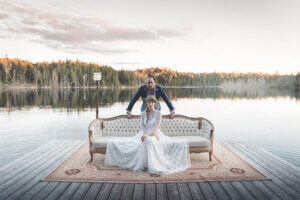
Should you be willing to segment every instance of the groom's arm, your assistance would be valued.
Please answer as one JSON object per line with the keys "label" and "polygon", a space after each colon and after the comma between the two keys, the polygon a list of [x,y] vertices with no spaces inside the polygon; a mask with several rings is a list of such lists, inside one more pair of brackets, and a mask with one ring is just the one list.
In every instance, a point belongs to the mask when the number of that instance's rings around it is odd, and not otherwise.
{"label": "groom's arm", "polygon": [[127,110],[127,114],[131,114],[131,111],[134,105],[141,95],[142,89],[142,85],[131,99],[129,104],[126,110]]}
{"label": "groom's arm", "polygon": [[161,88],[161,95],[163,99],[167,105],[170,110],[171,114],[174,114],[175,113],[175,109],[172,103],[166,93],[162,87]]}

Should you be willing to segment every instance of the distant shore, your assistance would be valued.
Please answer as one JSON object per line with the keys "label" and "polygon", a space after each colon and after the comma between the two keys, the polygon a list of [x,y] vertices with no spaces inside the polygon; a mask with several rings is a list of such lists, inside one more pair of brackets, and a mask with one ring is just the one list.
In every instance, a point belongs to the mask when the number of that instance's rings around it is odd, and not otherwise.
{"label": "distant shore", "polygon": [[[67,89],[94,89],[98,88],[96,86],[76,87],[65,86],[61,87],[42,86],[26,85],[6,85],[2,84],[1,86],[0,84],[0,91],[1,89],[6,90],[11,90],[30,89],[52,89],[56,90]],[[262,89],[264,87],[260,86],[259,87],[256,85],[243,85],[243,87],[242,87],[239,85],[229,85],[209,86],[174,86],[162,85],[163,88],[210,88],[229,89],[239,89],[254,88],[258,88]],[[142,85],[138,86],[101,86],[100,84],[99,88],[102,89],[134,89],[139,87]],[[276,87],[269,87],[265,85],[265,87],[270,88],[276,89]],[[278,89],[282,89],[287,87],[278,87]]]}
{"label": "distant shore", "polygon": [[[93,89],[97,88],[96,84],[95,86],[75,87],[67,86],[59,87],[45,86],[27,85],[14,85],[0,84],[0,88],[5,89]],[[219,88],[224,86],[193,86],[195,85],[187,86],[175,86],[161,85],[162,87],[167,88]],[[143,85],[131,86],[101,86],[101,84],[100,83],[99,88],[104,89],[115,88],[122,89],[126,89],[137,88]],[[158,85],[160,85],[159,83]]]}
{"label": "distant shore", "polygon": [[[0,85],[0,89],[93,89],[97,88],[96,86],[76,87],[65,86],[61,87],[42,86],[22,85]],[[101,86],[100,84],[99,88],[103,89],[114,88],[125,89],[136,88],[139,86]]]}
{"label": "distant shore", "polygon": [[[96,89],[96,86],[86,87],[57,87],[57,88],[49,86],[38,87],[34,86],[1,86],[0,89],[7,90],[12,90],[29,89]],[[219,86],[162,86],[165,88],[222,88]],[[98,88],[103,89],[134,89],[140,87],[138,86],[110,86],[112,87],[106,86],[101,86]]]}

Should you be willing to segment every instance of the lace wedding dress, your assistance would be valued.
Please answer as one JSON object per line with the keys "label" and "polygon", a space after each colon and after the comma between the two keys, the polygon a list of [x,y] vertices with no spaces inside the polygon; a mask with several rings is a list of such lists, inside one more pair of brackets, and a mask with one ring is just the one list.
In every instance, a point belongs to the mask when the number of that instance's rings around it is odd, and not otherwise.
{"label": "lace wedding dress", "polygon": [[[122,167],[123,168],[127,168],[136,171],[147,171],[153,174],[168,174],[186,170],[190,165],[189,146],[187,141],[173,138],[165,135],[161,132],[159,128],[162,118],[160,111],[155,110],[150,112],[148,122],[147,121],[146,111],[142,112],[141,117],[141,129],[135,136],[129,137],[122,137],[108,141],[106,150],[105,165]],[[149,132],[146,138],[142,143],[141,138],[145,132]],[[156,133],[160,140],[158,141],[156,137],[151,135],[152,133]]]}

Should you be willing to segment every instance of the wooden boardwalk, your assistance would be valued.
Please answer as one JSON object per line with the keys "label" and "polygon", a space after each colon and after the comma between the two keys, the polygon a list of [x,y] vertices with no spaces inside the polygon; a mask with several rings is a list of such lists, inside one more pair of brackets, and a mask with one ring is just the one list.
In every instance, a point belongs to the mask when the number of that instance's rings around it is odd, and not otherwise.
{"label": "wooden boardwalk", "polygon": [[265,174],[273,180],[255,181],[223,181],[175,183],[128,184],[118,183],[101,183],[55,182],[51,182],[39,181],[44,177],[61,163],[80,147],[86,141],[66,141],[60,140],[58,141],[53,141],[0,168],[0,199],[19,199],[23,200],[32,199],[59,199],[63,200],[72,199],[118,199],[127,200],[132,199],[159,200],[168,199],[172,200],[201,199],[217,199],[221,200],[232,199],[281,199],[285,200],[294,199],[300,199],[300,169],[260,148],[254,147],[248,143],[220,141],[226,146],[257,169]]}

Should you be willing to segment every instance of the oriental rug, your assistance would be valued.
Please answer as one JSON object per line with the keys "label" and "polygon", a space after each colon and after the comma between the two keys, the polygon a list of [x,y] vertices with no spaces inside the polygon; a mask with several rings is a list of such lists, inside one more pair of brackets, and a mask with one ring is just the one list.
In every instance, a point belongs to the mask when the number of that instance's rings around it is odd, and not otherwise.
{"label": "oriental rug", "polygon": [[212,161],[209,161],[208,153],[190,153],[191,163],[191,168],[181,172],[154,177],[146,172],[137,172],[122,168],[108,166],[104,166],[105,154],[94,154],[94,160],[92,164],[90,161],[89,146],[88,142],[83,145],[60,165],[46,176],[43,180],[46,181],[59,181],[82,182],[104,182],[127,183],[145,183],[178,182],[219,181],[242,180],[264,180],[269,178],[260,172],[223,145],[215,140],[214,143],[214,151],[212,157]]}

